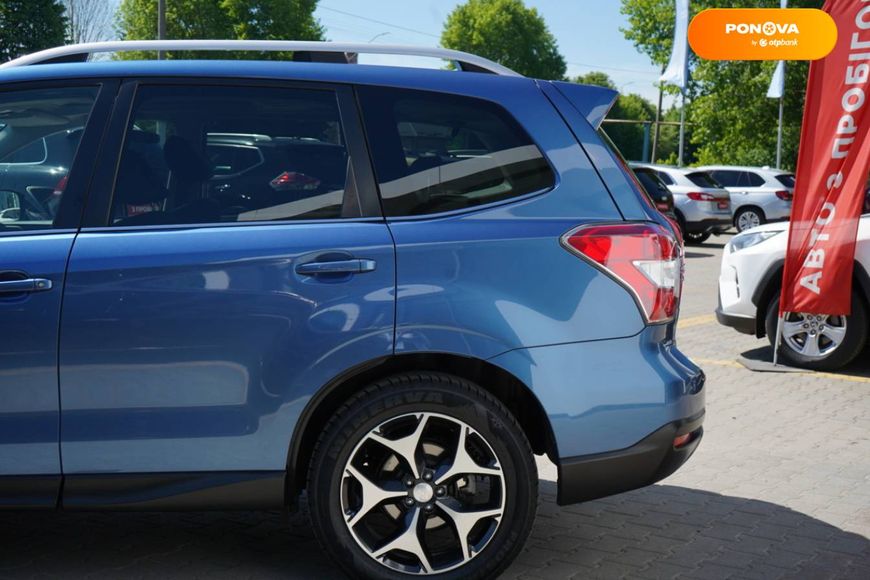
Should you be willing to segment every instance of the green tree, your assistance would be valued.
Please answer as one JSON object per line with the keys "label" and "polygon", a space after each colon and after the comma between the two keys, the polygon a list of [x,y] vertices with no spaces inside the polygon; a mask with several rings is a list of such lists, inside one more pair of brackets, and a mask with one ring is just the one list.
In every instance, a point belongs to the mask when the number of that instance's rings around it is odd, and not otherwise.
{"label": "green tree", "polygon": [[[765,97],[775,63],[756,61],[702,61],[690,52],[691,78],[688,89],[687,120],[692,131],[687,130],[687,162],[771,165],[775,164],[778,101]],[[627,17],[628,25],[622,32],[642,52],[648,55],[654,64],[665,66],[670,55],[674,26],[674,5],[672,0],[622,0],[622,13]],[[797,155],[808,65],[804,62],[790,62],[787,68],[784,104],[783,166],[794,168]],[[732,0],[727,6],[744,8],[779,7],[779,0]],[[693,14],[708,8],[720,7],[721,2],[714,0],[694,0],[690,4]],[[677,131],[663,126],[658,157],[667,157],[670,133]],[[791,0],[790,8],[820,8],[823,0]]]}
{"label": "green tree", "polygon": [[65,44],[66,21],[63,4],[56,0],[0,0],[0,63],[28,53]]}
{"label": "green tree", "polygon": [[[624,123],[611,121],[652,121],[655,116],[655,106],[638,94],[620,94],[606,118],[612,122],[605,122],[604,127],[607,134],[625,157],[631,160],[642,160],[644,146],[645,132],[644,123]],[[616,90],[616,86],[607,74],[599,71],[592,72],[573,78],[572,82],[606,87]]]}
{"label": "green tree", "polygon": [[[314,16],[317,0],[174,0],[167,3],[167,39],[240,39],[263,40],[323,40],[323,28]],[[155,39],[157,32],[157,2],[153,0],[121,0],[116,17],[118,34],[122,39],[129,40]],[[216,54],[224,58],[239,58],[243,56],[231,53],[212,53],[201,54],[174,54],[178,57],[214,58]],[[287,58],[281,53],[266,53],[261,57],[278,59]],[[141,58],[137,53],[125,53],[123,58]]]}
{"label": "green tree", "polygon": [[546,79],[561,79],[565,76],[566,62],[559,52],[555,39],[548,29],[545,22],[535,8],[527,8],[521,0],[469,0],[464,4],[459,6],[452,11],[446,20],[441,38],[442,45],[448,48],[473,53],[490,59],[527,76]]}

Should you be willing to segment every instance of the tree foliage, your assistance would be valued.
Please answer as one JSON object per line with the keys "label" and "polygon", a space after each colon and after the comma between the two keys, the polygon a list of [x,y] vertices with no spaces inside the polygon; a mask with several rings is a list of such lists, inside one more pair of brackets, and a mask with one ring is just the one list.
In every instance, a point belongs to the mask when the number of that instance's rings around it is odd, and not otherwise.
{"label": "tree foliage", "polygon": [[[173,0],[167,2],[167,39],[239,39],[262,40],[324,40],[324,29],[313,14],[318,0]],[[122,0],[116,16],[117,32],[122,39],[131,40],[155,39],[157,35],[157,2],[153,0]],[[286,58],[280,53],[265,53],[262,58]],[[204,55],[175,54],[182,57],[214,57],[213,53]],[[221,53],[221,58],[242,56],[229,53]],[[135,53],[129,53],[125,58],[139,58]]]}
{"label": "tree foliage", "polygon": [[[690,52],[690,82],[688,90],[687,121],[691,124],[690,147],[687,148],[686,162],[767,165],[775,165],[778,110],[778,100],[765,97],[776,63],[756,61],[702,61]],[[622,33],[642,52],[648,55],[654,64],[664,66],[669,59],[674,31],[674,0],[622,0],[622,13],[627,17],[629,25]],[[787,68],[784,104],[783,166],[793,168],[796,162],[808,66],[806,62],[790,62]],[[762,7],[779,7],[779,0],[734,0],[728,3],[729,7],[757,8]],[[693,0],[690,5],[693,14],[708,8],[721,7],[721,3],[714,0]],[[790,0],[790,8],[821,8],[823,0]]]}
{"label": "tree foliage", "polygon": [[64,16],[64,6],[57,0],[0,0],[0,63],[28,53],[64,44],[66,20]]}
{"label": "tree foliage", "polygon": [[469,0],[464,4],[459,6],[452,11],[446,20],[441,38],[442,45],[448,48],[469,52],[488,58],[529,77],[548,79],[561,79],[565,76],[566,62],[559,52],[555,39],[548,29],[544,20],[535,8],[527,8],[521,0]]}
{"label": "tree foliage", "polygon": [[[645,127],[643,123],[625,123],[605,122],[604,127],[605,131],[626,159],[634,160],[642,160],[645,135]],[[607,116],[607,120],[651,121],[655,119],[655,106],[643,97],[637,94],[620,94]],[[574,78],[572,82],[606,87],[616,90],[616,86],[605,72],[593,71]]]}

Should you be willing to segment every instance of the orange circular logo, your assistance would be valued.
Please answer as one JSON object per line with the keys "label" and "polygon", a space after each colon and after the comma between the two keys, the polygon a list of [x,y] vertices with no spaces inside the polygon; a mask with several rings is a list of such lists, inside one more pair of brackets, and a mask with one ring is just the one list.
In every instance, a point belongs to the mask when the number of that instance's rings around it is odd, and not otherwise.
{"label": "orange circular logo", "polygon": [[837,39],[837,28],[832,18],[824,11],[813,9],[707,9],[695,16],[688,29],[689,44],[699,57],[709,60],[816,60],[824,57],[833,50]]}

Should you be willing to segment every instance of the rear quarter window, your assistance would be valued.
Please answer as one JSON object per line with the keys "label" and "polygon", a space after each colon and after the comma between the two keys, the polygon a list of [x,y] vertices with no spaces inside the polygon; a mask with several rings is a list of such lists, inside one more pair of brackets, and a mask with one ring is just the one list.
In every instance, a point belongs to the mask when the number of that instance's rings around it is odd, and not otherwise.
{"label": "rear quarter window", "polygon": [[720,188],[721,186],[708,172],[693,172],[686,175],[686,176],[695,186],[706,188]]}
{"label": "rear quarter window", "polygon": [[553,187],[555,178],[552,170],[541,152],[521,126],[505,110],[493,103],[473,98],[420,91],[370,87],[360,87],[359,92],[365,125],[384,209],[386,216],[416,216],[462,209],[513,198]]}

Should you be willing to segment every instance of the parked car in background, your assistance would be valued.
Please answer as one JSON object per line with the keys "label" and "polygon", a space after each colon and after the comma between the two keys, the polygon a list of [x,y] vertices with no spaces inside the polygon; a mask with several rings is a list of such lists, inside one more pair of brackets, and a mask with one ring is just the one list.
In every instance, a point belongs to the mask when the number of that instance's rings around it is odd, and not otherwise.
{"label": "parked car in background", "polygon": [[658,210],[671,219],[678,221],[674,210],[674,198],[667,186],[658,176],[654,169],[646,167],[632,166],[632,169],[650,200]]}
{"label": "parked car in background", "polygon": [[680,168],[663,165],[633,163],[631,168],[652,170],[673,194],[675,216],[687,243],[703,243],[713,234],[717,235],[731,228],[732,216],[729,192],[719,186],[706,172],[689,168]]}
{"label": "parked car in background", "polygon": [[734,225],[739,232],[773,221],[787,220],[790,216],[794,191],[794,174],[788,172],[767,167],[749,167],[714,165],[698,167],[709,172],[713,178],[731,193],[731,197]]}
{"label": "parked car in background", "polygon": [[682,284],[682,250],[672,224],[650,205],[627,166],[596,130],[618,93],[609,89],[526,78],[490,61],[455,51],[356,44],[227,41],[157,41],[136,50],[279,50],[310,61],[373,50],[449,60],[457,71],[317,62],[141,60],[73,63],[99,47],[115,53],[123,44],[67,46],[0,66],[0,157],[60,130],[83,128],[62,166],[70,170],[55,213],[32,211],[28,181],[0,184],[5,213],[0,225],[0,492],[0,507],[63,509],[279,509],[292,507],[305,491],[314,532],[328,554],[354,578],[495,578],[521,550],[533,524],[538,498],[535,455],[548,455],[558,468],[557,500],[563,506],[650,485],[677,470],[698,447],[703,433],[705,376],[677,347],[674,337]]}
{"label": "parked car in background", "polygon": [[[724,248],[719,281],[719,306],[716,311],[718,321],[741,332],[759,337],[767,336],[772,346],[775,341],[783,267],[787,244],[788,223],[778,222],[751,229],[736,235]],[[870,332],[870,320],[868,316],[870,301],[870,213],[860,219],[854,271],[851,315],[847,317],[790,313],[784,322],[780,351],[780,360],[787,364],[821,370],[832,370],[842,367],[856,358],[866,346]]]}

